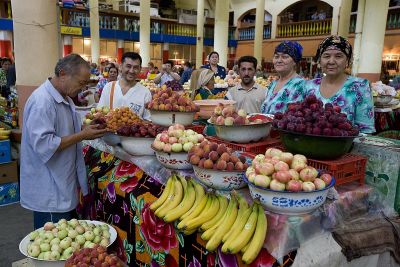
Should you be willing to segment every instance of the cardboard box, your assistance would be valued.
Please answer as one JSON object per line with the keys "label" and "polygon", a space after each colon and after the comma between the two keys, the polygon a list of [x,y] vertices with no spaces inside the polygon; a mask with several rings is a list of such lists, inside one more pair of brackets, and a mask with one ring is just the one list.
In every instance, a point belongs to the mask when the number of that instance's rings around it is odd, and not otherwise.
{"label": "cardboard box", "polygon": [[20,198],[19,191],[19,186],[17,182],[13,182],[15,183],[9,183],[0,185],[0,206],[14,203],[19,202]]}
{"label": "cardboard box", "polygon": [[0,164],[0,185],[3,184],[15,182],[18,182],[18,170],[17,161],[12,161],[12,162]]}
{"label": "cardboard box", "polygon": [[0,141],[0,163],[6,163],[11,161],[11,145],[10,140],[2,140],[4,141]]}

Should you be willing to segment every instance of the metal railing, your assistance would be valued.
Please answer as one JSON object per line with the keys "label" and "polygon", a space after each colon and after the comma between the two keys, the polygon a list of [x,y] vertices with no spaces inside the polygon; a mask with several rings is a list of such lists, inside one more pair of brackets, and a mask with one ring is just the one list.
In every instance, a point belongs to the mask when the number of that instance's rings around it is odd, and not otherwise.
{"label": "metal railing", "polygon": [[[386,30],[393,30],[400,29],[400,7],[391,7],[393,8],[389,8],[387,17]],[[357,14],[356,13],[351,15],[350,22],[349,32],[352,33],[354,33],[356,28]]]}
{"label": "metal railing", "polygon": [[[239,40],[253,40],[255,36],[255,27],[251,27],[247,28],[243,28],[238,30],[239,34]],[[264,25],[263,34],[263,39],[270,39],[271,37],[271,24],[266,24],[268,25]]]}
{"label": "metal railing", "polygon": [[327,20],[309,21],[297,22],[291,23],[279,24],[277,30],[277,37],[292,37],[309,36],[328,35],[331,33],[332,19],[325,19]]}

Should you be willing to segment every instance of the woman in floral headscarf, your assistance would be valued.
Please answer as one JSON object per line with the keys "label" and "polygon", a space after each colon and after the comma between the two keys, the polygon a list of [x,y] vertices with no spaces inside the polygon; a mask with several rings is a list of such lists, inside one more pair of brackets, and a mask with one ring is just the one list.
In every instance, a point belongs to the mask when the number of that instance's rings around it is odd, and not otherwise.
{"label": "woman in floral headscarf", "polygon": [[261,107],[261,112],[267,114],[274,114],[278,112],[285,112],[289,103],[300,101],[303,99],[304,93],[304,88],[305,80],[300,76],[296,72],[298,62],[301,60],[303,47],[300,44],[294,41],[284,41],[275,48],[273,60],[274,67],[279,76],[278,80],[272,82],[267,89],[266,98]]}
{"label": "woman in floral headscarf", "polygon": [[330,103],[341,108],[341,112],[346,113],[349,120],[363,133],[371,133],[375,132],[374,121],[374,111],[371,91],[368,80],[347,75],[345,71],[350,64],[352,57],[352,48],[349,42],[344,38],[340,36],[330,36],[323,40],[320,44],[317,51],[316,57],[320,64],[324,77],[311,80],[306,83],[306,95],[313,94],[324,103]]}

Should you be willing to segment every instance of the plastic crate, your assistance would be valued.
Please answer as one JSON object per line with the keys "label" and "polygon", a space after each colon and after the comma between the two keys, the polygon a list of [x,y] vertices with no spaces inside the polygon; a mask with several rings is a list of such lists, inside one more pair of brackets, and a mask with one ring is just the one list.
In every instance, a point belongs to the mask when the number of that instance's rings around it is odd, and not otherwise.
{"label": "plastic crate", "polygon": [[211,142],[222,143],[236,151],[251,152],[249,153],[258,154],[264,154],[267,149],[271,147],[279,147],[281,144],[280,138],[267,138],[262,140],[258,142],[254,142],[246,144],[242,144],[230,142],[226,141],[214,136],[209,136],[205,137]]}
{"label": "plastic crate", "polygon": [[320,160],[308,159],[306,164],[320,170],[326,170],[330,174],[335,177],[336,181],[336,185],[346,184],[357,180],[360,185],[364,185],[365,175],[366,169],[367,157],[362,156],[349,153],[338,159],[332,160]]}

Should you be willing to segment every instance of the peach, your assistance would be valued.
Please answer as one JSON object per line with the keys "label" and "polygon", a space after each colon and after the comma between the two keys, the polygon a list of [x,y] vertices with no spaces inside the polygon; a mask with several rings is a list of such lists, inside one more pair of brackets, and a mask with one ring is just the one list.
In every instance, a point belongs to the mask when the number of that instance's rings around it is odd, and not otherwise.
{"label": "peach", "polygon": [[232,162],[228,162],[227,165],[226,169],[227,171],[231,171],[234,170],[235,166]]}
{"label": "peach", "polygon": [[222,155],[225,151],[226,153],[227,149],[225,145],[226,144],[219,144],[217,150],[215,151],[217,151],[219,155]]}
{"label": "peach", "polygon": [[288,171],[289,169],[289,165],[286,163],[282,161],[277,162],[274,166],[275,170],[277,171],[284,170]]}
{"label": "peach", "polygon": [[225,170],[227,166],[227,164],[225,160],[219,160],[217,163],[217,169],[220,170]]}
{"label": "peach", "polygon": [[241,171],[245,168],[242,167],[244,167],[242,162],[239,161],[235,163],[235,170]]}
{"label": "peach", "polygon": [[200,161],[200,157],[196,155],[192,155],[190,158],[190,163],[194,165],[198,165]]}
{"label": "peach", "polygon": [[209,154],[209,159],[215,162],[219,159],[219,154],[215,151],[211,151]]}
{"label": "peach", "polygon": [[207,169],[213,169],[214,164],[212,160],[208,159],[204,161],[204,168]]}
{"label": "peach", "polygon": [[230,160],[231,156],[226,152],[225,152],[221,155],[220,159],[225,161],[228,162]]}

